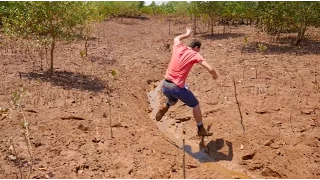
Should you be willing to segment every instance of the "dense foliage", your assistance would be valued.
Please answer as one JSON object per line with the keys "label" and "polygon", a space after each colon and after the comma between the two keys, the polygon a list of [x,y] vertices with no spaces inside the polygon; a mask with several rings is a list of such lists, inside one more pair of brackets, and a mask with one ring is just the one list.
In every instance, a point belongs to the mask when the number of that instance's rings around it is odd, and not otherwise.
{"label": "dense foliage", "polygon": [[[213,33],[213,27],[216,22],[228,24],[236,22],[244,25],[244,20],[251,23],[255,22],[257,27],[261,28],[270,34],[278,34],[288,32],[297,33],[296,45],[299,45],[303,39],[307,29],[312,26],[319,27],[320,21],[320,2],[314,1],[255,1],[193,1],[189,2],[183,1],[169,1],[161,4],[157,4],[153,1],[150,5],[146,6],[144,1],[100,1],[96,2],[66,1],[0,1],[0,24],[5,33],[21,38],[32,39],[42,42],[51,42],[52,49],[52,53],[54,48],[54,42],[58,39],[67,40],[79,35],[91,22],[98,21],[114,17],[137,17],[145,15],[151,16],[186,17],[195,19],[199,18],[211,25],[211,33]],[[53,65],[49,68],[53,71]],[[52,64],[53,62],[53,54],[52,54]]]}

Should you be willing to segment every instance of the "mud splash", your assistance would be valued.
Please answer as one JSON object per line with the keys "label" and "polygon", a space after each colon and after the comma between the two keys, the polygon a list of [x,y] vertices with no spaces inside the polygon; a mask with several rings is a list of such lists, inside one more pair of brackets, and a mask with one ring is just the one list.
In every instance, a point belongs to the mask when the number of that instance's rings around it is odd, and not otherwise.
{"label": "mud splash", "polygon": [[[150,114],[150,118],[155,122],[159,130],[163,133],[178,147],[182,149],[183,147],[183,136],[178,133],[176,133],[174,129],[170,127],[174,124],[175,120],[168,117],[164,116],[160,122],[155,121],[155,116],[159,108],[160,102],[158,94],[161,88],[162,80],[156,84],[156,87],[147,94],[148,100],[152,110]],[[184,147],[185,151],[191,156],[196,159],[204,165],[213,169],[221,174],[226,178],[231,179],[250,179],[252,178],[242,173],[237,171],[231,170],[217,162],[216,162],[205,153],[204,149],[200,149],[199,145],[195,144],[187,139],[186,138]],[[180,126],[176,128],[181,128]]]}

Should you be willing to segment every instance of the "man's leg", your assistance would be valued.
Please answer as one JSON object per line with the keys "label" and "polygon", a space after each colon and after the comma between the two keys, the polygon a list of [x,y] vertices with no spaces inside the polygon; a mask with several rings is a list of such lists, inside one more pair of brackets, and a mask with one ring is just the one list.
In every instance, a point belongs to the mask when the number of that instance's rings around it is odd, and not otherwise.
{"label": "man's leg", "polygon": [[173,94],[174,97],[179,99],[190,107],[193,108],[193,115],[196,121],[198,129],[198,136],[211,136],[214,134],[212,133],[207,132],[203,125],[202,118],[201,110],[197,99],[190,90],[189,90],[185,88],[181,88],[180,91],[180,92]]}
{"label": "man's leg", "polygon": [[171,106],[175,105],[177,103],[175,102],[170,102],[169,98],[165,105],[161,106],[158,111],[156,115],[156,120],[159,121],[160,121],[165,114],[168,110],[170,107]]}
{"label": "man's leg", "polygon": [[172,92],[174,92],[176,86],[173,84],[168,84],[168,82],[164,82],[164,86],[162,87],[162,91],[167,98],[167,100],[166,104],[160,107],[156,115],[156,120],[159,121],[160,121],[165,114],[171,106],[175,105],[177,103],[178,99],[173,97],[172,94],[171,96]]}
{"label": "man's leg", "polygon": [[201,110],[199,104],[193,108],[193,115],[196,121],[198,129],[198,136],[211,136],[214,134],[212,133],[207,132],[203,125],[202,118]]}
{"label": "man's leg", "polygon": [[200,123],[202,123],[202,116],[200,108],[200,105],[199,104],[193,108],[193,115],[195,119],[197,124]]}

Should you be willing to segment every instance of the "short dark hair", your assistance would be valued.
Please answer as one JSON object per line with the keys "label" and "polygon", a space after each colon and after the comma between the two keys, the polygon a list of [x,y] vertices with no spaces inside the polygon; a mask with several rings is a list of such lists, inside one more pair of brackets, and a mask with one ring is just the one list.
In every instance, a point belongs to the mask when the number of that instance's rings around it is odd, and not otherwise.
{"label": "short dark hair", "polygon": [[201,46],[201,41],[197,40],[198,39],[194,39],[190,42],[189,47],[193,48],[197,47],[200,48]]}

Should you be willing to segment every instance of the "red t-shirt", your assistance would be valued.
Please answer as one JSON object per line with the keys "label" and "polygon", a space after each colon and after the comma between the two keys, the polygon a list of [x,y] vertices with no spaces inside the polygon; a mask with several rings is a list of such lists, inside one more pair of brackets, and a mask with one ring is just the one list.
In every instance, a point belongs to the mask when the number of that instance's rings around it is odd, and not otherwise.
{"label": "red t-shirt", "polygon": [[174,44],[173,48],[173,52],[172,56],[171,61],[166,72],[165,78],[171,81],[178,86],[182,88],[185,87],[185,82],[188,75],[192,67],[195,63],[199,63],[201,61],[205,60],[198,52],[194,51],[189,47],[180,43],[181,44]]}

